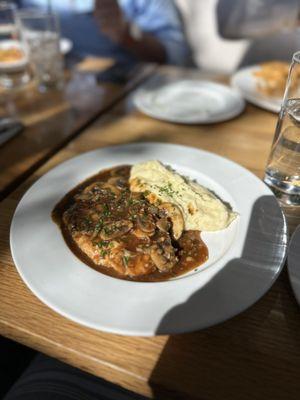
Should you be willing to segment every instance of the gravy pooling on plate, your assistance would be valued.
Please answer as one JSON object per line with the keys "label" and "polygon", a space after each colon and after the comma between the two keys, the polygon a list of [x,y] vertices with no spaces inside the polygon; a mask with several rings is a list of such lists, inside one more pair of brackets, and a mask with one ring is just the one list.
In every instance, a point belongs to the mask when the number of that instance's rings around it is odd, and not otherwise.
{"label": "gravy pooling on plate", "polygon": [[147,199],[148,192],[134,192],[130,191],[129,181],[131,166],[122,166],[102,171],[78,185],[71,191],[57,204],[52,213],[53,220],[58,224],[69,247],[83,262],[102,273],[122,279],[138,281],[163,281],[181,275],[203,264],[208,258],[208,250],[200,236],[200,231],[196,230],[185,231],[183,217],[179,207],[169,202],[158,201],[152,205]]}

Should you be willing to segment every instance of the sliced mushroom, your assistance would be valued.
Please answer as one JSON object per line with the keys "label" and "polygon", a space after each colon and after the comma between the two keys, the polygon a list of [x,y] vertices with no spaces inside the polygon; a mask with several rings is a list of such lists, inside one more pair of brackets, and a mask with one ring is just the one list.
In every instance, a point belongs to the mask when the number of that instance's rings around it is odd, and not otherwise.
{"label": "sliced mushroom", "polygon": [[176,264],[177,260],[174,249],[170,244],[165,242],[161,242],[161,243],[153,245],[150,250],[150,256],[152,261],[158,269],[162,272],[170,270]]}
{"label": "sliced mushroom", "polygon": [[103,182],[99,181],[100,182],[95,182],[89,185],[79,194],[75,195],[76,200],[85,201],[94,201],[92,202],[98,201],[98,196],[95,195],[106,195],[106,194],[108,190],[113,193],[117,196],[119,196],[121,190],[111,183],[107,182]]}
{"label": "sliced mushroom", "polygon": [[159,208],[165,211],[165,212],[168,218],[169,217],[172,223],[172,233],[175,240],[179,239],[184,229],[184,221],[182,213],[178,206],[168,202],[160,204]]}
{"label": "sliced mushroom", "polygon": [[75,195],[75,200],[78,201],[89,201],[91,198],[91,194],[86,192],[82,192],[82,193]]}
{"label": "sliced mushroom", "polygon": [[[103,182],[99,181],[98,182],[94,182],[86,187],[84,189],[82,193],[82,194],[86,194],[90,195],[94,194],[98,192],[101,192],[101,187],[102,189]],[[78,197],[80,196],[82,195],[78,195]]]}
{"label": "sliced mushroom", "polygon": [[138,215],[136,221],[137,221],[137,225],[140,230],[148,234],[153,234],[155,230],[155,224],[149,216],[142,216]]}
{"label": "sliced mushroom", "polygon": [[150,242],[150,238],[153,234],[155,232],[148,234],[150,233],[147,233],[138,228],[135,228],[132,232],[137,238],[142,239],[146,242]]}
{"label": "sliced mushroom", "polygon": [[126,187],[126,180],[125,178],[117,177],[112,177],[108,179],[107,183],[110,185],[112,185],[117,188],[121,190],[124,190]]}
{"label": "sliced mushroom", "polygon": [[118,197],[120,194],[120,189],[118,189],[115,185],[108,182],[106,183],[104,183],[102,187],[107,190],[109,190],[113,193]]}
{"label": "sliced mushroom", "polygon": [[148,212],[153,215],[157,215],[159,211],[158,207],[154,206],[155,205],[150,205],[148,208]]}
{"label": "sliced mushroom", "polygon": [[170,228],[171,228],[171,224],[167,218],[163,218],[159,219],[156,223],[156,225],[160,231],[165,232],[169,232]]}
{"label": "sliced mushroom", "polygon": [[102,240],[109,240],[114,239],[123,235],[129,232],[133,226],[132,222],[128,220],[123,220],[121,221],[116,221],[105,225],[101,231],[100,236]]}

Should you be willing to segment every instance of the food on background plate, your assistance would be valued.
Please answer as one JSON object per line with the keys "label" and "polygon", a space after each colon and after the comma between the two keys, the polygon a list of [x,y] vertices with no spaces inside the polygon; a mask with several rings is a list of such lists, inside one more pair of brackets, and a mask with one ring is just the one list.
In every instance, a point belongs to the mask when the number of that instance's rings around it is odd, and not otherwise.
{"label": "food on background plate", "polygon": [[[271,61],[260,64],[260,69],[253,73],[256,79],[257,83],[257,87],[258,91],[265,95],[275,97],[283,97],[289,70],[289,64],[285,62],[281,61]],[[295,84],[299,83],[300,75],[300,70],[298,73],[298,83],[296,79]]]}
{"label": "food on background plate", "polygon": [[141,281],[160,281],[181,275],[203,264],[208,258],[208,250],[200,235],[200,231],[212,231],[226,228],[235,218],[237,214],[231,211],[229,207],[211,192],[198,184],[183,177],[157,161],[149,161],[131,166],[121,166],[102,171],[80,184],[65,196],[56,206],[52,214],[54,220],[60,227],[66,242],[74,253],[84,262],[99,271],[108,275],[123,279]]}
{"label": "food on background plate", "polygon": [[24,59],[24,54],[22,50],[17,47],[12,47],[14,46],[7,48],[1,48],[0,51],[0,62],[3,63],[9,63],[21,60],[23,57]]}

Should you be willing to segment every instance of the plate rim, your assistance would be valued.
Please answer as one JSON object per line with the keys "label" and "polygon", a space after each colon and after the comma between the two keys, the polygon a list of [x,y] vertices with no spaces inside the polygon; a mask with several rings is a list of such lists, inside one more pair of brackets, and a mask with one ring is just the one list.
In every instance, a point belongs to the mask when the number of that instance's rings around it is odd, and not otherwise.
{"label": "plate rim", "polygon": [[297,289],[295,283],[293,282],[294,268],[291,264],[289,260],[290,260],[290,251],[292,246],[293,248],[294,244],[294,238],[299,236],[300,238],[300,225],[298,225],[292,235],[289,242],[289,247],[287,253],[287,266],[289,279],[295,298],[299,306],[300,306],[300,289],[299,291],[300,284],[298,288]]}

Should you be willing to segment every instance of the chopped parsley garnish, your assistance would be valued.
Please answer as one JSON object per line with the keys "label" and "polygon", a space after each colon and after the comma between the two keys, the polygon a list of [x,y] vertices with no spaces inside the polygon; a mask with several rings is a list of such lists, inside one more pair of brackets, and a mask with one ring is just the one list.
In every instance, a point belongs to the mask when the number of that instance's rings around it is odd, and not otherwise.
{"label": "chopped parsley garnish", "polygon": [[162,195],[164,194],[170,197],[172,197],[176,194],[177,196],[182,197],[182,196],[179,191],[175,190],[170,182],[167,183],[167,184],[161,187],[157,187],[159,191],[159,194]]}
{"label": "chopped parsley garnish", "polygon": [[98,249],[99,247],[100,249],[104,247],[107,247],[109,244],[109,242],[104,241],[101,241],[97,242]]}
{"label": "chopped parsley garnish", "polygon": [[161,195],[164,194],[169,195],[167,196],[171,197],[176,193],[172,187],[172,185],[169,181],[167,184],[159,188],[159,191]]}
{"label": "chopped parsley garnish", "polygon": [[133,205],[142,204],[142,200],[140,199],[129,198],[128,203],[128,205]]}
{"label": "chopped parsley garnish", "polygon": [[115,227],[111,227],[105,226],[103,229],[106,234],[111,234],[113,231],[114,233]]}
{"label": "chopped parsley garnish", "polygon": [[96,224],[94,229],[95,233],[97,233],[102,229],[103,225],[103,221],[104,220],[100,219],[99,220]]}
{"label": "chopped parsley garnish", "polygon": [[111,215],[110,210],[107,204],[104,204],[103,209],[103,215],[106,217],[110,215],[110,213]]}
{"label": "chopped parsley garnish", "polygon": [[107,255],[109,254],[109,250],[102,249],[101,251],[100,249],[100,254],[102,258],[103,256],[103,258]]}
{"label": "chopped parsley garnish", "polygon": [[125,256],[124,254],[123,258],[123,262],[125,266],[126,267],[127,267],[130,259],[130,256]]}
{"label": "chopped parsley garnish", "polygon": [[97,242],[97,247],[99,248],[99,252],[100,256],[104,258],[104,257],[110,253],[110,249],[107,247],[111,247],[112,243],[104,241],[101,241]]}

